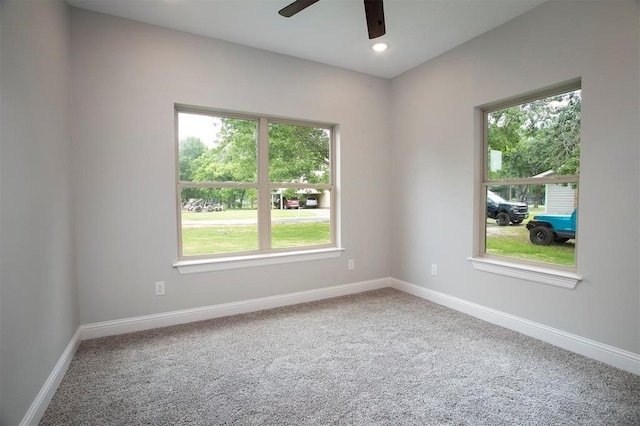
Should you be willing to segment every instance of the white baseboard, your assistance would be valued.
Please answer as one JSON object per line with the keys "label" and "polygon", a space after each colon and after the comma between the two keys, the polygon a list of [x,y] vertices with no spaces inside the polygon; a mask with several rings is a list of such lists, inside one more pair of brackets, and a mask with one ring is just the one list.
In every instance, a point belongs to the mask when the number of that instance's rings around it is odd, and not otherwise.
{"label": "white baseboard", "polygon": [[74,355],[79,347],[81,340],[81,329],[78,328],[63,353],[56,365],[20,423],[20,426],[35,425],[39,423],[64,376]]}
{"label": "white baseboard", "polygon": [[389,278],[379,279],[286,294],[203,307],[169,312],[90,324],[81,326],[83,340],[144,330],[210,319],[245,313],[325,299],[372,290],[389,287]]}
{"label": "white baseboard", "polygon": [[521,333],[538,339],[562,348],[635,374],[640,375],[640,355],[560,330],[477,304],[468,301],[393,278],[389,278],[390,286],[396,289],[473,316],[486,321]]}

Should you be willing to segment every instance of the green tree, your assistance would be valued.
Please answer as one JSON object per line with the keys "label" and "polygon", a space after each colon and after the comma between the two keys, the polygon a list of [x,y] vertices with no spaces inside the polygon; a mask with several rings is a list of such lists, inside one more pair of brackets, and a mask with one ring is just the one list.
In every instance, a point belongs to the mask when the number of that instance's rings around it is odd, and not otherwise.
{"label": "green tree", "polygon": [[577,174],[579,170],[579,162],[581,97],[580,90],[541,99],[490,113],[488,117],[488,135],[489,149],[503,151],[503,168],[491,178],[509,178],[530,177],[552,169],[555,174]]}
{"label": "green tree", "polygon": [[532,146],[532,155],[546,158],[547,162],[543,165],[549,170],[553,170],[558,175],[575,175],[579,173],[580,138],[581,118],[581,96],[580,91],[576,91],[554,97],[545,106],[543,110],[545,115]]}
{"label": "green tree", "polygon": [[255,121],[223,118],[216,146],[197,159],[194,164],[195,170],[194,175],[198,181],[223,182],[257,182],[257,148],[256,137],[257,129]]}
{"label": "green tree", "polygon": [[[531,177],[550,170],[557,175],[573,175],[579,173],[581,96],[581,90],[571,92],[537,100],[492,112],[488,116],[488,150],[502,151],[502,168],[498,170],[490,170],[490,179],[501,179]],[[530,190],[536,198],[543,196],[541,186],[520,185],[518,199],[524,199]]]}
{"label": "green tree", "polygon": [[271,182],[293,182],[328,183],[330,163],[329,155],[330,149],[330,135],[328,130],[321,128],[275,123],[269,125],[269,171]]}
{"label": "green tree", "polygon": [[[211,148],[193,162],[194,174],[194,180],[202,182],[257,182],[257,127],[255,121],[239,119],[223,118],[215,147]],[[228,208],[242,208],[246,202],[251,205],[255,205],[255,191],[249,191],[243,188],[211,188],[207,189],[209,199],[222,203]]]}
{"label": "green tree", "polygon": [[182,181],[192,181],[194,174],[194,168],[195,161],[207,151],[207,148],[198,137],[191,136],[184,139],[179,142],[179,179]]}
{"label": "green tree", "polygon": [[[197,137],[191,136],[179,141],[179,177],[180,181],[194,181],[194,178],[196,163],[201,156],[208,150],[204,143]],[[182,192],[181,197],[183,201],[194,198],[201,198],[198,190],[193,188],[185,188]]]}
{"label": "green tree", "polygon": [[[210,149],[190,138],[186,139],[180,150],[180,166],[181,180],[200,182],[257,182],[257,122],[253,120],[221,118],[221,124],[215,146]],[[283,182],[328,183],[330,172],[330,133],[327,129],[296,125],[272,123],[269,126],[269,176],[271,182]],[[220,200],[226,204],[227,208],[240,208],[247,205],[253,206],[255,202],[255,191],[231,187],[220,189],[207,189],[198,191],[199,196],[207,192],[209,199]]]}

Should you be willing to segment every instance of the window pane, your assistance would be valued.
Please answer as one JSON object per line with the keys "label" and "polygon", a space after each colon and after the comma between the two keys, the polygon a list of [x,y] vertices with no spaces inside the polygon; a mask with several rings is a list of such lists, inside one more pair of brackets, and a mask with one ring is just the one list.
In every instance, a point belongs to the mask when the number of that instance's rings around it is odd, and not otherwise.
{"label": "window pane", "polygon": [[257,121],[250,120],[220,117],[181,112],[178,115],[179,139],[179,180],[185,182],[257,182]]}
{"label": "window pane", "polygon": [[271,213],[272,235],[272,248],[284,248],[330,244],[331,240],[330,218],[331,214],[330,207],[330,191],[307,189],[285,189],[272,192],[272,204],[273,208]]}
{"label": "window pane", "polygon": [[549,97],[487,113],[487,134],[488,140],[487,167],[489,180],[566,175],[579,175],[581,108],[581,89],[566,93]]}
{"label": "window pane", "polygon": [[253,189],[223,188],[184,188],[181,192],[182,204],[181,219],[182,241],[182,256],[188,256],[258,250],[257,205],[257,190]]}
{"label": "window pane", "polygon": [[492,186],[487,191],[487,211],[485,249],[488,254],[542,262],[566,266],[575,266],[575,246],[577,207],[577,183],[572,184],[526,185],[514,185]]}
{"label": "window pane", "polygon": [[330,149],[331,131],[325,128],[275,123],[269,123],[269,177],[271,182],[294,182],[317,183],[330,183]]}

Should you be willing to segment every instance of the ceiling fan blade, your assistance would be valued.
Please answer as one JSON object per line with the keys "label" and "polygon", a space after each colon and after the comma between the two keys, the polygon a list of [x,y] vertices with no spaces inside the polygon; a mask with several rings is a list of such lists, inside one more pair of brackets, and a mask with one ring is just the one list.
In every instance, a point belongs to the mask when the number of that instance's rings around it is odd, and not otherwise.
{"label": "ceiling fan blade", "polygon": [[281,16],[286,17],[291,17],[305,9],[320,0],[297,0],[283,8],[278,12]]}
{"label": "ceiling fan blade", "polygon": [[369,39],[373,39],[381,36],[386,33],[385,24],[383,4],[383,0],[364,0],[366,18],[369,36]]}

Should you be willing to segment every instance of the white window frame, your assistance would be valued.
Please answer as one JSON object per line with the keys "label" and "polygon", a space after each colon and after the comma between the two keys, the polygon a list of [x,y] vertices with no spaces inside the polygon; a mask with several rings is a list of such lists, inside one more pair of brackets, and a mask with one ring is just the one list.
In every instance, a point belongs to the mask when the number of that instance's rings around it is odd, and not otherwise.
{"label": "white window frame", "polygon": [[481,128],[475,141],[475,155],[477,171],[476,178],[475,213],[473,254],[468,259],[476,270],[573,290],[582,279],[578,273],[578,236],[576,233],[575,266],[570,267],[488,254],[486,250],[486,198],[487,190],[492,186],[531,184],[551,184],[574,183],[579,184],[579,175],[495,180],[490,180],[488,170],[488,116],[491,112],[576,90],[582,89],[581,79],[576,79],[563,83],[515,97],[477,107],[475,111],[475,121]]}
{"label": "white window frame", "polygon": [[[175,152],[176,212],[178,246],[178,261],[173,264],[181,274],[187,274],[295,262],[327,259],[339,257],[344,250],[340,246],[338,219],[337,160],[336,154],[338,125],[334,123],[312,122],[265,115],[258,115],[179,104],[174,104]],[[188,113],[255,121],[257,126],[257,182],[192,182],[180,181],[179,156],[179,132],[178,117],[180,113]],[[256,189],[258,193],[257,225],[258,229],[258,250],[187,256],[183,256],[181,212],[181,191],[186,188],[228,188],[231,187]],[[329,184],[318,184],[299,182],[269,182],[269,143],[268,132],[270,123],[303,126],[326,129],[331,133],[329,150],[330,176]],[[330,195],[330,242],[326,244],[277,249],[271,248],[271,194],[273,190],[289,188],[302,189],[306,188],[328,190]]]}

